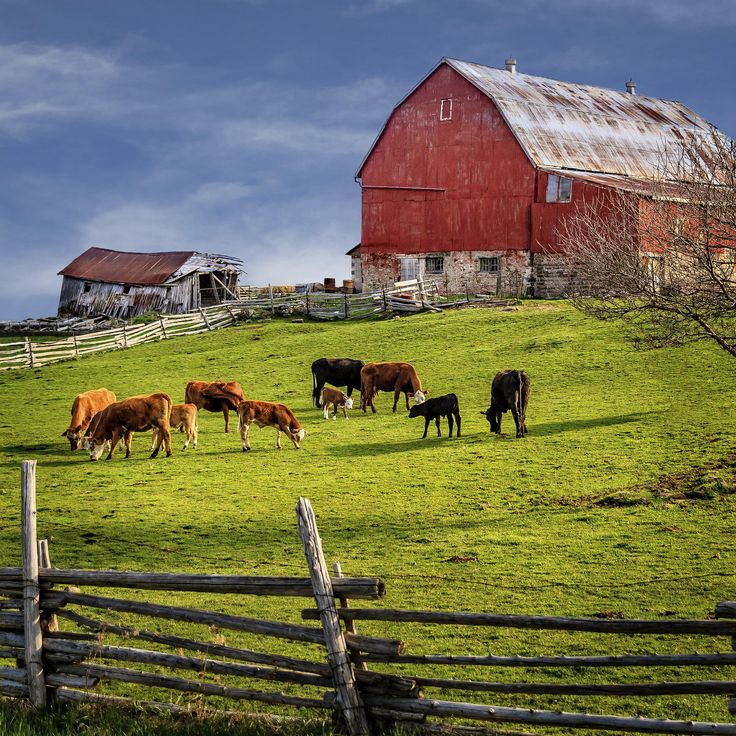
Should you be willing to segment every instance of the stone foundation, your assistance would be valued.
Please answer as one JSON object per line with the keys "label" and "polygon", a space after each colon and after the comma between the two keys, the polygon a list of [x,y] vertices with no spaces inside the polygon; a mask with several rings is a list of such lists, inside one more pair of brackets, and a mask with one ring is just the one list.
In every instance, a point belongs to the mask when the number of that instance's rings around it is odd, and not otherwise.
{"label": "stone foundation", "polygon": [[541,298],[559,298],[563,297],[567,288],[573,267],[563,254],[554,254],[534,253],[532,260],[532,271],[534,278],[534,296]]}

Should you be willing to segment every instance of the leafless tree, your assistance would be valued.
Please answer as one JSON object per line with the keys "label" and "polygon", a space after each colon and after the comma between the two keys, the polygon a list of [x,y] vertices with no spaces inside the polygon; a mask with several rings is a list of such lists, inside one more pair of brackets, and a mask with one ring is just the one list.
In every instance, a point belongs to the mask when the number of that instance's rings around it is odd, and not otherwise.
{"label": "leafless tree", "polygon": [[694,138],[677,152],[663,152],[657,181],[624,183],[625,189],[611,190],[596,201],[579,205],[565,224],[561,239],[563,247],[574,265],[569,294],[577,309],[604,320],[622,320],[635,343],[643,347],[656,347],[710,339],[736,358],[736,143],[716,131],[709,137]]}

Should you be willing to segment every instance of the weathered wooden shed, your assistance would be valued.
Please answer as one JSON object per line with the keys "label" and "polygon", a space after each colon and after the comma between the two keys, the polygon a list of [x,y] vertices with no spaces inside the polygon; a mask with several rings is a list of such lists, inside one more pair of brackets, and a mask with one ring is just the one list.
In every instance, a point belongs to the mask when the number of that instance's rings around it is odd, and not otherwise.
{"label": "weathered wooden shed", "polygon": [[186,251],[157,252],[153,253],[127,252],[91,247],[59,272],[63,279],[58,310],[59,316],[82,316],[103,315],[127,319],[149,311],[174,314],[235,299],[238,278],[242,268],[242,261],[234,257]]}
{"label": "weathered wooden shed", "polygon": [[474,290],[561,295],[566,285],[569,266],[557,242],[563,223],[579,201],[605,202],[612,191],[624,191],[643,198],[650,196],[664,149],[680,146],[686,141],[709,137],[714,127],[680,102],[636,95],[632,81],[621,92],[517,73],[515,59],[507,60],[505,70],[444,58],[393,110],[355,175],[362,191],[362,242],[348,253],[365,289],[377,289],[394,281],[418,277],[433,278],[445,283],[450,291]]}

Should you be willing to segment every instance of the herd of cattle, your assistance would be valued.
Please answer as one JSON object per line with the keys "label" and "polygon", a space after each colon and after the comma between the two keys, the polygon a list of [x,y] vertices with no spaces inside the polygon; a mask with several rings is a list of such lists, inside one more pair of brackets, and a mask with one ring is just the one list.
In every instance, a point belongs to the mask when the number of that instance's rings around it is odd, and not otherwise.
{"label": "herd of cattle", "polygon": [[[192,443],[196,449],[198,440],[198,411],[203,410],[224,413],[225,432],[229,432],[229,410],[237,412],[243,452],[250,450],[249,434],[252,423],[262,427],[270,426],[276,429],[276,447],[281,448],[280,437],[282,432],[299,448],[306,432],[293,412],[286,405],[272,402],[247,400],[239,383],[234,381],[191,381],[186,386],[184,403],[174,405],[167,393],[135,396],[119,401],[113,392],[103,388],[89,391],[74,397],[70,425],[61,435],[68,438],[72,451],[84,446],[93,461],[98,460],[107,445],[109,461],[121,439],[130,457],[133,433],[152,430],[151,457],[156,457],[163,443],[167,457],[171,455],[171,430],[179,430],[186,435],[184,450]],[[320,358],[312,364],[314,404],[322,409],[326,420],[332,407],[334,420],[340,408],[346,420],[353,403],[351,396],[354,389],[360,392],[362,412],[366,412],[368,407],[375,413],[374,397],[381,391],[394,392],[393,413],[403,392],[410,419],[421,415],[425,420],[423,439],[433,419],[440,437],[440,418],[447,417],[450,438],[456,422],[458,438],[461,433],[461,418],[457,396],[452,393],[430,399],[413,366],[405,362],[364,363],[360,360]],[[491,432],[500,433],[502,414],[510,410],[516,425],[516,438],[526,435],[526,411],[530,389],[530,379],[524,371],[508,370],[497,373],[492,382],[490,407],[483,414],[489,422]],[[410,408],[409,398],[415,401]]]}

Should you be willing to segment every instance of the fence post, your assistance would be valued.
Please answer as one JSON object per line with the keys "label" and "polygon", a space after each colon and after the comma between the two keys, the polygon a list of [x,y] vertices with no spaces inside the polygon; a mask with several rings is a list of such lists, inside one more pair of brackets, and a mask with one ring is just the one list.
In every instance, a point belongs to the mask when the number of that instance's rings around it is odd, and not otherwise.
{"label": "fence post", "polygon": [[75,356],[76,359],[79,359],[79,352],[77,336],[73,334],[73,341]]}
{"label": "fence post", "polygon": [[309,291],[305,292],[306,311],[306,315],[309,316],[310,312],[309,299]]}
{"label": "fence post", "polygon": [[[367,666],[359,652],[355,652],[351,654],[351,661],[353,662],[357,669],[366,670]],[[346,632],[353,634],[357,633],[354,620],[348,619],[345,623],[345,628]],[[336,559],[333,563],[333,571],[337,579],[343,577],[340,562]],[[349,608],[349,599],[346,597],[340,597],[340,604],[342,608]]]}
{"label": "fence post", "polygon": [[385,287],[382,287],[383,305],[383,311],[386,312],[388,311],[388,307],[386,291]]}
{"label": "fence post", "polygon": [[[49,548],[47,539],[40,539],[38,542],[38,556],[39,568],[51,568]],[[58,619],[56,615],[52,613],[45,616],[42,620],[42,632],[54,632],[58,631]]]}
{"label": "fence post", "polygon": [[165,323],[164,317],[160,315],[159,318],[162,334],[163,338],[165,339],[168,337],[166,332]]}
{"label": "fence post", "polygon": [[268,287],[269,289],[269,295],[270,307],[272,316],[275,315],[275,311],[273,293],[272,285],[269,283]]}
{"label": "fence post", "polygon": [[346,320],[349,319],[349,304],[348,295],[346,291],[344,294],[344,317]]}
{"label": "fence post", "polygon": [[35,360],[32,347],[32,344],[29,337],[25,337],[25,343],[26,353],[28,357],[29,365],[30,369],[35,367]]}
{"label": "fence post", "polygon": [[42,659],[42,633],[40,619],[40,593],[38,571],[38,555],[36,521],[36,460],[26,460],[21,463],[21,495],[22,507],[21,511],[23,558],[23,611],[24,633],[24,654],[30,702],[35,709],[46,708],[46,691]]}
{"label": "fence post", "polygon": [[212,330],[212,328],[208,320],[205,312],[203,308],[200,308],[200,313],[202,317],[203,321],[206,326],[208,330]]}
{"label": "fence post", "polygon": [[126,326],[127,325],[123,324],[123,342],[124,348],[128,349],[128,344]]}
{"label": "fence post", "polygon": [[299,534],[303,544],[320,619],[324,633],[328,659],[336,691],[336,701],[345,722],[349,736],[367,736],[369,730],[366,712],[358,691],[336,608],[330,576],[325,560],[313,510],[308,499],[300,497],[296,508]]}

